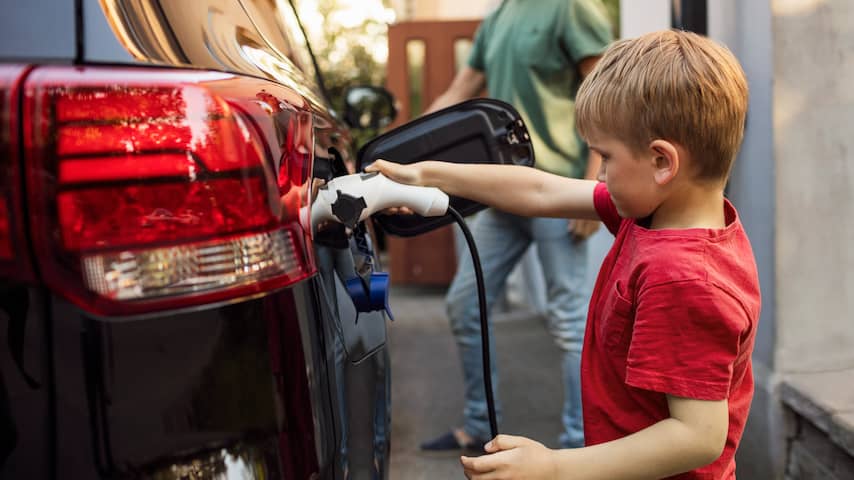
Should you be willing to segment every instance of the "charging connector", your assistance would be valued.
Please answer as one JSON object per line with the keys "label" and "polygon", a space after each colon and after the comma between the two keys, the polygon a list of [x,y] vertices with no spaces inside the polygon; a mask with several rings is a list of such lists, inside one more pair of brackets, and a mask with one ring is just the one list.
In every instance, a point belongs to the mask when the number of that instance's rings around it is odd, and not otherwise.
{"label": "charging connector", "polygon": [[[404,206],[423,216],[439,216],[449,214],[455,219],[464,234],[472,257],[475,270],[480,317],[484,384],[490,427],[493,438],[498,434],[497,419],[492,382],[488,316],[483,273],[475,242],[461,214],[449,205],[449,196],[437,188],[406,185],[395,182],[378,173],[365,173],[336,177],[319,189],[317,198],[311,207],[311,227],[325,221],[335,221],[354,228],[363,220],[375,213],[388,208]],[[363,284],[354,284],[356,294],[350,292],[353,299],[362,303],[364,309],[373,310],[384,308],[388,310],[384,295],[370,287],[366,295]]]}

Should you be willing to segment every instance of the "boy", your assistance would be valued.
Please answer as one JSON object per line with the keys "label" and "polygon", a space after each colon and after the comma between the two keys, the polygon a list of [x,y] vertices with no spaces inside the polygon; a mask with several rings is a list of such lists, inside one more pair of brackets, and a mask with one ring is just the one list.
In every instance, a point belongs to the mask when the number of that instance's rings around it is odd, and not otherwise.
{"label": "boy", "polygon": [[371,168],[404,183],[436,186],[450,194],[463,196],[518,215],[601,219],[617,239],[602,266],[592,296],[582,355],[582,391],[586,448],[553,451],[527,438],[500,435],[484,446],[489,455],[460,459],[469,479],[561,478],[582,479],[735,479],[734,455],[746,421],[753,390],[751,358],[760,305],[758,278],[751,247],[733,206],[723,197],[723,190],[743,135],[747,98],[746,79],[736,59],[723,46],[688,32],[663,31],[616,43],[609,49],[580,88],[577,98],[577,128],[602,160],[599,182],[561,178],[530,168],[511,166],[460,165],[426,162],[404,166],[378,160]]}

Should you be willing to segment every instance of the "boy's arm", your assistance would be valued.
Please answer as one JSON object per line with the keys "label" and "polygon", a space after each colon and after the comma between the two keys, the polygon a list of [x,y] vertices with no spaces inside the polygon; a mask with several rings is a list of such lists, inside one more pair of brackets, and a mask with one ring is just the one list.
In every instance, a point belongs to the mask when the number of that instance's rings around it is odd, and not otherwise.
{"label": "boy's arm", "polygon": [[461,164],[433,161],[426,161],[403,165],[377,159],[365,171],[377,171],[398,182],[407,184],[437,187],[450,195],[467,198],[512,214],[530,217],[545,217],[599,219],[593,201],[593,193],[596,181],[565,178],[528,167],[508,165]]}
{"label": "boy's arm", "polygon": [[467,477],[471,479],[488,478],[514,479],[519,478],[588,480],[634,480],[663,478],[698,468],[713,462],[722,454],[729,426],[727,400],[707,401],[681,398],[667,395],[671,417],[621,439],[585,448],[551,451],[536,442],[520,437],[500,435],[487,445],[487,451],[496,453],[475,458],[462,457],[462,461]]}

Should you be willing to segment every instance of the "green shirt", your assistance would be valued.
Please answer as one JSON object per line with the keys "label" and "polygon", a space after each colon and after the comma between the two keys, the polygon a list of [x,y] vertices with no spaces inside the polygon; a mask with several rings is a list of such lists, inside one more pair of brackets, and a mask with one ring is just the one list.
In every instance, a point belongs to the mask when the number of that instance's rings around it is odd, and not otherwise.
{"label": "green shirt", "polygon": [[470,67],[485,73],[489,95],[514,105],[520,113],[528,126],[532,139],[537,167],[549,172],[576,178],[582,178],[586,169],[587,153],[586,146],[576,132],[574,116],[575,96],[581,80],[578,65],[584,58],[601,55],[613,39],[611,27],[604,7],[599,0],[505,0],[497,10],[485,18],[476,34],[469,62]]}

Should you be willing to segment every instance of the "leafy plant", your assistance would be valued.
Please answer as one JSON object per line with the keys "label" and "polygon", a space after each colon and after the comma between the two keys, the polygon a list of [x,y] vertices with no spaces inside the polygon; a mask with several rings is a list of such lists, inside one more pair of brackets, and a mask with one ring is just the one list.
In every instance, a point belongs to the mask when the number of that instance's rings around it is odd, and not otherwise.
{"label": "leafy plant", "polygon": [[[345,90],[348,86],[363,85],[384,86],[386,75],[387,41],[388,24],[394,20],[394,13],[389,4],[389,0],[297,0],[295,4],[311,41],[331,104],[339,112],[343,111]],[[357,146],[376,135],[377,131],[353,130],[353,136]]]}

